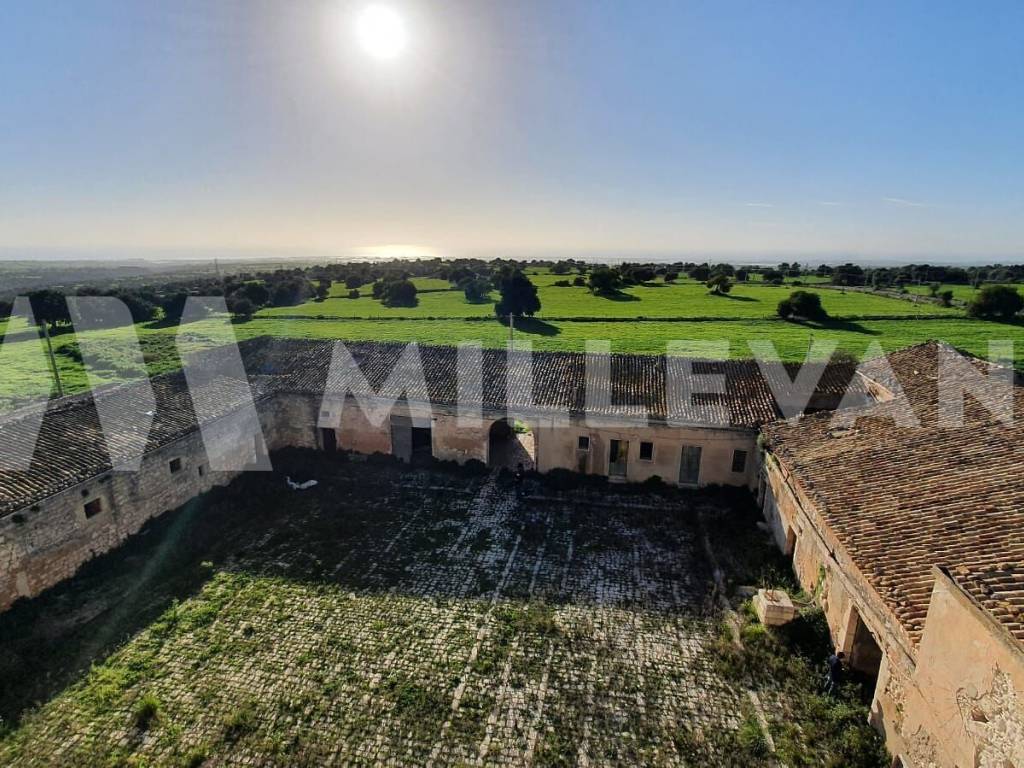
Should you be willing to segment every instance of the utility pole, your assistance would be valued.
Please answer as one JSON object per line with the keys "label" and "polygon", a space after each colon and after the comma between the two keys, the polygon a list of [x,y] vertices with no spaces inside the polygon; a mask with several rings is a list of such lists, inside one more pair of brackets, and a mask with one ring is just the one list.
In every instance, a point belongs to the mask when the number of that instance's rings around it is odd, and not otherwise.
{"label": "utility pole", "polygon": [[51,368],[59,397],[64,397],[64,392],[53,350],[46,322],[44,320],[40,325],[42,329],[47,348]]}

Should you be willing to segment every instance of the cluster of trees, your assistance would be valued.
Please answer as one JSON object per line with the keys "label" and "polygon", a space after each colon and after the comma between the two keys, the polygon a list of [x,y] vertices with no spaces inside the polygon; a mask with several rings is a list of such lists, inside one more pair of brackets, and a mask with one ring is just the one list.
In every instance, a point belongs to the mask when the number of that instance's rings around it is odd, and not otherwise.
{"label": "cluster of trees", "polygon": [[386,306],[391,307],[411,307],[416,306],[418,302],[416,286],[405,274],[390,275],[373,283],[372,290],[372,296]]}
{"label": "cluster of trees", "polygon": [[[242,274],[225,278],[205,277],[185,282],[174,281],[158,286],[100,288],[84,285],[73,294],[82,297],[114,297],[127,306],[133,323],[161,320],[169,324],[180,323],[189,296],[223,296],[229,310],[236,316],[248,317],[263,306],[288,306],[301,303],[311,297],[326,298],[331,284],[329,278],[321,278],[315,286],[300,269],[251,274]],[[26,294],[36,322],[45,323],[52,328],[72,324],[65,291],[46,288],[33,291]],[[12,313],[11,303],[0,302],[0,315]]]}
{"label": "cluster of trees", "polygon": [[967,309],[969,315],[973,317],[1008,321],[1013,319],[1024,307],[1024,298],[1014,287],[999,285],[986,285],[980,289],[973,299],[969,303]]}
{"label": "cluster of trees", "polygon": [[820,295],[805,290],[796,290],[791,293],[789,297],[780,301],[777,308],[778,315],[785,319],[799,318],[820,321],[828,318],[827,312],[822,305]]}

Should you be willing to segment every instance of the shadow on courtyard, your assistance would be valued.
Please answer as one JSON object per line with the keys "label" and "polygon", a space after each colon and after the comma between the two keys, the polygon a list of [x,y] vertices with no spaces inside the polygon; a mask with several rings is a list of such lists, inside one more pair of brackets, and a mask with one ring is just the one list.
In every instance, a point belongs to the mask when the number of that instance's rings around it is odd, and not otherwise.
{"label": "shadow on courtyard", "polygon": [[[748,496],[607,485],[602,479],[529,478],[519,501],[510,475],[439,466],[428,472],[410,469],[385,456],[359,460],[346,454],[291,450],[274,455],[273,473],[251,473],[154,520],[119,549],[88,562],[74,578],[29,601],[21,601],[0,617],[0,715],[9,726],[29,707],[48,700],[177,603],[194,595],[220,571],[242,572],[364,593],[396,593],[443,600],[488,600],[500,593],[502,600],[526,602],[538,596],[548,604],[597,604],[683,616],[705,616],[712,610],[711,580],[697,536],[696,507],[750,509]],[[300,493],[287,488],[284,477],[319,480],[317,487]]]}

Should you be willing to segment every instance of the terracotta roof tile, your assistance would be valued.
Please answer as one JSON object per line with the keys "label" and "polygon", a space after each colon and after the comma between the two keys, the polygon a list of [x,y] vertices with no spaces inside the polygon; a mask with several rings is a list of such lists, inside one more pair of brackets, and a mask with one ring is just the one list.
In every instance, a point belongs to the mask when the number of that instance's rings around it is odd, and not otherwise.
{"label": "terracotta roof tile", "polygon": [[[920,421],[920,427],[895,427],[893,417],[897,402],[878,403],[852,410],[858,418],[851,429],[835,429],[828,413],[763,426],[768,447],[790,471],[814,503],[825,525],[833,532],[854,563],[902,625],[913,644],[919,643],[933,585],[932,565],[943,565],[993,589],[993,598],[978,601],[998,618],[1016,638],[1023,641],[1019,609],[1015,615],[1009,606],[1019,606],[1024,594],[1024,437],[1024,390],[1014,386],[1015,425],[1005,426],[970,397],[965,400],[963,426],[950,425],[938,412],[935,375],[940,344],[929,343],[887,356]],[[973,596],[983,594],[982,587],[968,589]]]}

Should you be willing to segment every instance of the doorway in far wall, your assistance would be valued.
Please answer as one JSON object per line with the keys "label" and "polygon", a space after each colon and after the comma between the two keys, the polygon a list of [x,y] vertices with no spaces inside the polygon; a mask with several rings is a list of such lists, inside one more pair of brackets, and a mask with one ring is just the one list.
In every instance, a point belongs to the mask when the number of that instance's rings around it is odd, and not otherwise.
{"label": "doorway in far wall", "polygon": [[504,418],[493,423],[488,432],[488,446],[487,463],[490,467],[515,469],[521,464],[525,470],[533,470],[535,462],[534,434],[527,425],[514,419]]}
{"label": "doorway in far wall", "polygon": [[413,461],[432,458],[433,454],[432,437],[432,428],[429,426],[423,427],[413,426],[411,429],[411,452]]}
{"label": "doorway in far wall", "polygon": [[878,642],[866,624],[855,606],[851,605],[847,638],[845,642],[848,666],[853,680],[861,684],[862,702],[867,705],[872,701],[877,684],[883,653]]}
{"label": "doorway in far wall", "polygon": [[334,452],[337,450],[337,436],[335,430],[330,428],[321,428],[321,443],[323,451]]}
{"label": "doorway in far wall", "polygon": [[679,483],[682,485],[699,485],[702,450],[701,446],[683,446],[681,452],[679,475]]}
{"label": "doorway in far wall", "polygon": [[613,439],[609,441],[609,477],[618,478],[625,478],[628,470],[628,461],[629,441],[623,440]]}

